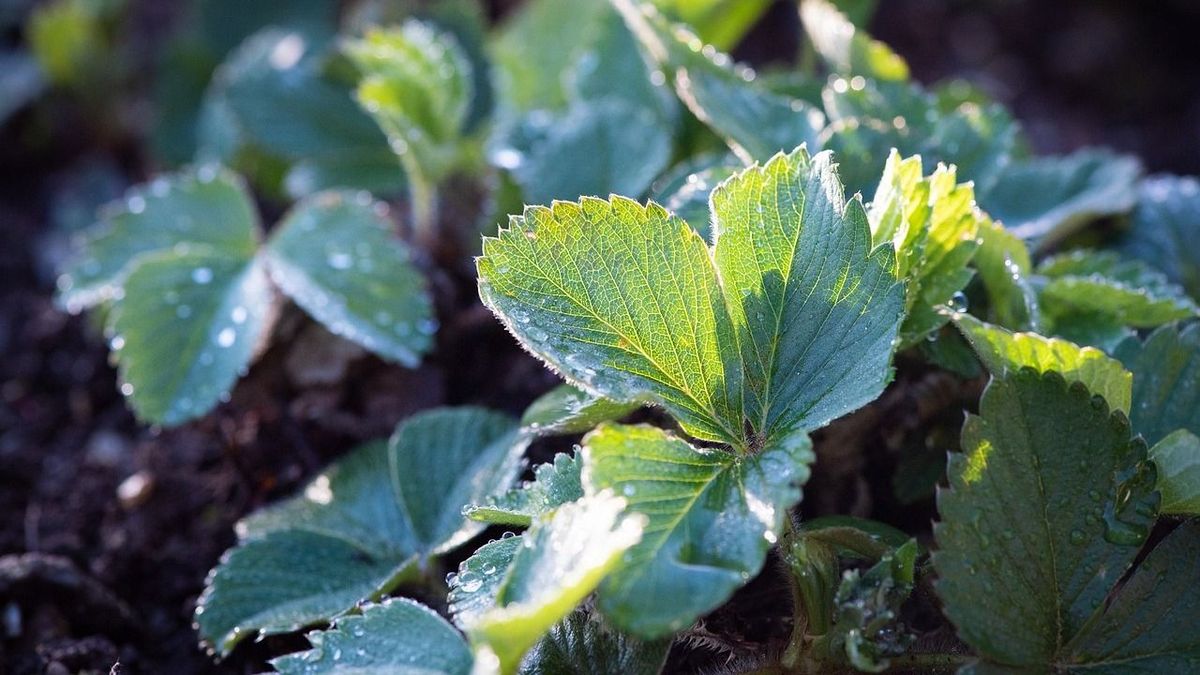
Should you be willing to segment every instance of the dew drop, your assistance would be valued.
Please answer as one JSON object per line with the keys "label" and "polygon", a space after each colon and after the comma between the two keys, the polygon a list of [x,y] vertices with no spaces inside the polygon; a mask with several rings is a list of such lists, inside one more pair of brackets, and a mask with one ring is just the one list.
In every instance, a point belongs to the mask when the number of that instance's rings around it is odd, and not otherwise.
{"label": "dew drop", "polygon": [[193,282],[200,285],[211,283],[213,276],[212,270],[207,267],[197,267],[192,271],[191,276]]}
{"label": "dew drop", "polygon": [[236,306],[231,313],[231,318],[234,323],[239,325],[244,323],[248,317],[248,313],[246,308],[242,306]]}
{"label": "dew drop", "polygon": [[126,382],[121,385],[120,390],[122,394],[127,397],[132,396],[134,392],[134,386],[130,383]]}
{"label": "dew drop", "polygon": [[141,195],[134,195],[129,198],[127,202],[127,209],[132,214],[139,214],[143,213],[146,207],[146,201]]}
{"label": "dew drop", "polygon": [[968,309],[968,300],[966,295],[963,292],[959,291],[953,294],[948,304],[953,311],[960,313],[965,313]]}
{"label": "dew drop", "polygon": [[234,343],[236,338],[236,333],[233,328],[227,327],[220,331],[216,339],[218,346],[225,348],[231,347]]}
{"label": "dew drop", "polygon": [[350,268],[353,264],[353,260],[350,254],[343,252],[333,252],[328,255],[327,259],[327,263],[330,268],[338,270],[345,270]]}

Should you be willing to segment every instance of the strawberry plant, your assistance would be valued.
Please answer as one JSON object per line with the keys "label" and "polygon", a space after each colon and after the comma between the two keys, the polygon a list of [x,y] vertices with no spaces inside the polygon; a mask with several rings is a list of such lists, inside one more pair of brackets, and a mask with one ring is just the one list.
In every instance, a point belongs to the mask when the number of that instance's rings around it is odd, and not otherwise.
{"label": "strawberry plant", "polygon": [[[1099,147],[1040,157],[1014,115],[968,84],[915,82],[904,58],[864,30],[875,3],[802,0],[792,9],[805,34],[796,61],[754,69],[729,54],[771,3],[717,0],[527,0],[493,28],[482,4],[359,1],[336,13],[316,2],[220,32],[204,23],[166,58],[198,57],[189,108],[161,113],[191,136],[156,138],[160,162],[189,163],[132,188],[82,233],[58,280],[58,301],[72,313],[91,308],[111,349],[122,393],[142,421],[179,427],[220,409],[226,445],[264,424],[287,427],[279,454],[300,453],[304,467],[282,481],[245,470],[238,484],[256,497],[299,489],[271,504],[246,499],[232,545],[210,571],[192,614],[200,643],[217,662],[247,654],[283,673],[599,673],[726,672],[1189,673],[1200,666],[1200,261],[1186,243],[1200,217],[1194,179],[1143,175],[1139,160]],[[303,316],[380,359],[348,372],[333,349],[294,357],[305,366],[329,366],[339,383],[249,418],[233,417],[235,385],[256,360],[292,335]],[[386,381],[417,403],[393,409],[369,404],[367,370],[418,369],[428,356],[431,378]],[[339,405],[394,432],[380,440],[330,410]],[[341,431],[309,438],[305,423],[328,413]],[[349,437],[355,447],[317,472],[318,461]],[[41,54],[69,75],[77,54]],[[42,9],[40,31],[66,19]]]}

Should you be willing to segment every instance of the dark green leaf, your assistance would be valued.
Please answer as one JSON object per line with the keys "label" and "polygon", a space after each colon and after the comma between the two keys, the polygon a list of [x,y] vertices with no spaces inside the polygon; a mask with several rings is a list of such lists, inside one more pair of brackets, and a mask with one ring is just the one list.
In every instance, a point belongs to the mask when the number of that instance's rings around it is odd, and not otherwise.
{"label": "dark green leaf", "polygon": [[1123,254],[1142,260],[1158,269],[1173,282],[1181,285],[1196,299],[1200,300],[1200,251],[1193,244],[1200,233],[1200,183],[1191,177],[1157,176],[1145,180],[1139,185],[1137,203],[1129,223],[1129,229],[1119,243],[1119,248]]}
{"label": "dark green leaf", "polygon": [[671,642],[669,638],[652,641],[644,641],[617,631],[596,613],[577,609],[553,627],[547,635],[533,647],[521,663],[520,675],[539,675],[550,673],[557,675],[657,675],[663,666]]}
{"label": "dark green leaf", "polygon": [[587,431],[601,422],[618,420],[637,408],[636,404],[620,403],[591,394],[567,384],[562,384],[537,399],[528,407],[522,417],[522,427],[529,432],[540,435],[573,434]]}
{"label": "dark green leaf", "polygon": [[479,505],[470,506],[465,515],[470,519],[491,524],[529,526],[535,519],[550,513],[563,504],[577,500],[583,496],[579,462],[576,456],[557,453],[552,462],[539,465],[535,470],[535,479]]}
{"label": "dark green leaf", "polygon": [[1121,344],[1113,354],[1133,373],[1132,420],[1135,432],[1141,434],[1149,444],[1156,444],[1178,429],[1184,428],[1200,436],[1200,323],[1194,323],[1184,328],[1172,325],[1159,328],[1142,343],[1133,338]]}

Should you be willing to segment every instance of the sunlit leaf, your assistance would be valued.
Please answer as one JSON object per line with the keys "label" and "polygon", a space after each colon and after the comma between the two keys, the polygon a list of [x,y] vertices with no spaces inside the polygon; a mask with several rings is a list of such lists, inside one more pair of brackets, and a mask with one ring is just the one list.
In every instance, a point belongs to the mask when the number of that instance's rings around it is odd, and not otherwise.
{"label": "sunlit leaf", "polygon": [[1157,485],[1162,495],[1162,512],[1175,515],[1200,515],[1200,437],[1186,429],[1178,429],[1161,440],[1150,449],[1150,457],[1157,467],[1158,481]]}
{"label": "sunlit leaf", "polygon": [[852,22],[833,4],[824,0],[803,0],[800,4],[800,11],[806,34],[816,50],[834,73],[849,75],[859,75],[885,80],[907,80],[909,76],[908,64],[885,44],[873,39]]}
{"label": "sunlit leaf", "polygon": [[536,466],[533,480],[480,504],[470,506],[464,514],[469,518],[480,522],[528,527],[536,519],[550,513],[561,505],[577,500],[583,496],[580,474],[580,465],[577,456],[558,453],[552,461]]}
{"label": "sunlit leaf", "polygon": [[620,403],[590,394],[570,385],[564,384],[553,389],[537,399],[528,407],[522,417],[522,426],[529,432],[539,434],[570,434],[588,431],[601,422],[617,420],[638,408],[635,404]]}

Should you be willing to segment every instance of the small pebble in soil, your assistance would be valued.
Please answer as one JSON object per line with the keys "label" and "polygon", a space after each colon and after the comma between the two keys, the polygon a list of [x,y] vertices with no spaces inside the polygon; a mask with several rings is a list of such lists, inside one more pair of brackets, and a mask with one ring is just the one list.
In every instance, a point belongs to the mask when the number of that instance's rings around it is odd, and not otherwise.
{"label": "small pebble in soil", "polygon": [[122,507],[128,510],[132,510],[145,503],[153,491],[154,485],[154,476],[146,471],[138,471],[124,480],[117,488],[117,497]]}

